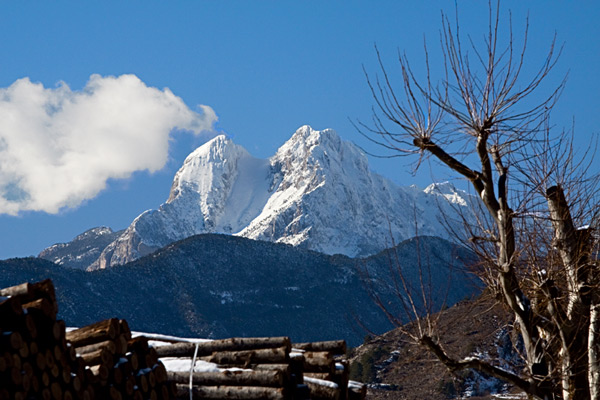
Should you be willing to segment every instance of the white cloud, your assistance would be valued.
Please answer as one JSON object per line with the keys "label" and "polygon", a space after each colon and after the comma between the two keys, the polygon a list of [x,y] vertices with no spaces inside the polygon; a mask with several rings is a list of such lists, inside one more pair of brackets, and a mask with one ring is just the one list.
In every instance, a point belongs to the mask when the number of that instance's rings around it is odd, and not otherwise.
{"label": "white cloud", "polygon": [[153,172],[162,168],[168,159],[169,134],[175,129],[186,130],[197,134],[211,130],[217,117],[209,106],[200,106],[201,112],[191,110],[168,89],[161,90],[147,86],[135,75],[108,76],[92,75],[82,91],[73,91],[63,82],[55,88],[45,88],[41,83],[33,83],[27,78],[19,79],[7,88],[0,88],[0,213],[15,215],[28,210],[56,213],[63,207],[73,207],[95,196],[104,189],[109,178],[128,178],[134,171],[146,170]]}

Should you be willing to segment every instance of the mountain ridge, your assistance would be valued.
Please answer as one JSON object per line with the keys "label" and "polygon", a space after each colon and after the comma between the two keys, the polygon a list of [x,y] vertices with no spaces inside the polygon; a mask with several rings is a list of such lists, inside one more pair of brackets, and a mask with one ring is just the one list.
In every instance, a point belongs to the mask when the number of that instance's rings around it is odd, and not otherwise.
{"label": "mountain ridge", "polygon": [[[370,288],[378,288],[380,296],[390,302],[397,298],[389,276],[389,255],[385,252],[363,259],[353,259],[343,255],[327,255],[287,244],[253,240],[237,236],[218,234],[201,234],[171,244],[154,253],[127,264],[102,270],[86,271],[64,267],[39,258],[5,260],[0,262],[0,287],[51,278],[55,285],[61,316],[70,326],[82,326],[106,318],[117,317],[126,319],[134,330],[176,335],[213,338],[237,336],[291,336],[298,341],[308,341],[345,338],[351,345],[360,344],[366,332],[361,325],[379,334],[391,328],[390,322],[371,297]],[[463,271],[473,258],[472,254],[460,246],[436,237],[422,237],[400,243],[394,251],[403,265],[415,270],[405,276],[416,286],[418,281],[419,252],[431,255],[429,264],[436,289],[442,293],[434,299],[436,309],[452,304],[479,291]],[[456,277],[448,282],[450,271]]]}
{"label": "mountain ridge", "polygon": [[[355,145],[342,139],[331,129],[320,131],[304,125],[268,159],[257,159],[224,135],[218,136],[195,150],[188,156],[174,178],[167,201],[154,210],[148,210],[137,216],[127,229],[105,247],[88,268],[99,269],[126,263],[153,252],[175,241],[201,233],[222,233],[281,243],[286,243],[328,254],[343,254],[353,257],[369,256],[415,235],[434,235],[449,238],[444,229],[444,220],[455,218],[458,213],[469,214],[470,196],[448,184],[434,184],[423,190],[414,186],[402,187],[379,175],[370,171],[366,155]],[[52,252],[47,249],[44,258],[52,259]]]}

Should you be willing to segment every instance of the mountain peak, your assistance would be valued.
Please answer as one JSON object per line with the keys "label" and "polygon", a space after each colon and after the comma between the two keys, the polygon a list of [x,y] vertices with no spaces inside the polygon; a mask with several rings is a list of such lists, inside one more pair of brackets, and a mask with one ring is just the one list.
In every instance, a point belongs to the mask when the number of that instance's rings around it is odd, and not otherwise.
{"label": "mountain peak", "polygon": [[286,143],[279,148],[272,160],[284,166],[284,171],[290,171],[294,170],[296,175],[321,175],[326,172],[338,172],[343,174],[358,167],[364,172],[368,172],[368,161],[363,152],[350,142],[343,141],[334,129],[316,130],[307,125],[298,129]]}
{"label": "mountain peak", "polygon": [[319,130],[306,125],[301,127],[278,150],[270,159],[255,159],[242,147],[223,135],[217,136],[191,153],[175,176],[168,201],[158,208],[141,214],[120,237],[104,249],[93,269],[127,262],[149,253],[177,240],[201,233],[224,233],[253,239],[285,243],[329,254],[341,253],[350,256],[369,255],[382,250],[397,242],[414,236],[417,224],[421,235],[443,235],[444,229],[440,222],[444,213],[457,212],[452,206],[463,206],[465,193],[445,185],[430,187],[424,191],[414,188],[399,187],[392,182],[370,171],[366,155],[355,145],[341,139],[333,129]]}
{"label": "mountain peak", "polygon": [[434,183],[429,185],[424,191],[426,194],[440,195],[447,199],[451,203],[459,204],[462,206],[467,206],[467,202],[465,200],[468,196],[466,192],[455,187],[451,182],[446,181],[444,182]]}
{"label": "mountain peak", "polygon": [[234,143],[226,135],[222,134],[213,138],[200,146],[189,155],[184,162],[184,164],[193,159],[198,158],[207,158],[209,161],[221,159],[226,155],[224,153],[229,146]]}
{"label": "mountain peak", "polygon": [[240,158],[251,157],[247,151],[242,147],[236,144],[229,138],[224,135],[218,135],[195,150],[185,159],[184,163],[175,176],[167,203],[170,203],[185,190],[191,190],[195,192],[206,192],[209,188],[213,186],[213,181],[216,176],[221,176],[226,175],[236,167],[237,162]]}
{"label": "mountain peak", "polygon": [[290,144],[292,146],[300,144],[307,147],[312,147],[319,146],[330,147],[333,149],[339,149],[342,141],[336,131],[332,129],[316,130],[307,124],[298,129],[286,143],[283,147]]}

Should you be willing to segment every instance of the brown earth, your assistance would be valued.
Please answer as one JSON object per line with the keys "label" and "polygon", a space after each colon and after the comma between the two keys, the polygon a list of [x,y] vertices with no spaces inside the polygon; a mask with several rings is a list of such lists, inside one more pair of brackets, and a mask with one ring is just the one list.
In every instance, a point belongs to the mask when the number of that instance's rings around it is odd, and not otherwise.
{"label": "brown earth", "polygon": [[[431,353],[415,344],[397,329],[368,340],[362,345],[353,350],[351,371],[353,379],[369,383],[368,399],[441,399],[458,398],[487,399],[498,398],[489,393],[511,393],[511,388],[496,380],[490,379],[469,371],[463,371],[453,376],[446,369]],[[456,358],[460,358],[473,354],[487,354],[491,358],[508,357],[517,358],[511,337],[511,321],[508,313],[491,299],[482,296],[475,300],[463,301],[452,307],[435,315],[441,342],[448,353]]]}

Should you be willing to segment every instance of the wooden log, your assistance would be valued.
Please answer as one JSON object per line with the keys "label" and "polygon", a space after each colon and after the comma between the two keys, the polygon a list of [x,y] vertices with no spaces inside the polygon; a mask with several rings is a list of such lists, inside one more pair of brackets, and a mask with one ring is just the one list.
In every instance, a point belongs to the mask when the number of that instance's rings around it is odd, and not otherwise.
{"label": "wooden log", "polygon": [[136,381],[134,376],[132,375],[128,375],[130,376],[124,376],[123,380],[120,384],[116,385],[116,386],[121,392],[125,397],[130,398],[132,397],[135,389]]}
{"label": "wooden log", "polygon": [[0,332],[9,329],[10,325],[16,318],[18,316],[23,314],[21,303],[18,298],[12,297],[9,298],[5,297],[0,297]]}
{"label": "wooden log", "polygon": [[86,377],[86,367],[83,362],[80,358],[78,358],[73,362],[71,364],[71,369],[73,374],[81,379],[81,386],[82,384],[81,390],[85,390],[87,386],[87,382],[85,381]]}
{"label": "wooden log", "polygon": [[367,394],[367,386],[359,382],[353,381],[349,381],[348,388],[348,400],[363,400],[366,398]]}
{"label": "wooden log", "polygon": [[54,382],[50,385],[50,389],[52,394],[52,398],[55,400],[62,400],[63,391],[61,386],[58,382]]}
{"label": "wooden log", "polygon": [[113,355],[109,351],[104,348],[101,348],[96,350],[89,353],[78,355],[83,361],[84,364],[88,366],[100,364],[108,367],[112,367],[113,361]]}
{"label": "wooden log", "polygon": [[33,320],[37,334],[35,339],[37,344],[40,349],[44,349],[48,348],[56,343],[55,332],[58,332],[60,326],[55,327],[56,321],[50,317],[46,316],[42,310],[35,308],[27,308],[27,315]]}
{"label": "wooden log", "polygon": [[109,376],[109,369],[104,365],[93,365],[86,369],[87,373],[86,373],[88,381],[93,382],[104,381],[108,380]]}
{"label": "wooden log", "polygon": [[144,372],[148,380],[149,387],[152,389],[156,387],[156,378],[154,372],[150,369],[145,369]]}
{"label": "wooden log", "polygon": [[64,320],[56,320],[52,327],[52,331],[54,339],[58,342],[62,342],[62,341],[66,340],[66,324]]}
{"label": "wooden log", "polygon": [[110,387],[109,385],[109,398],[112,400],[122,400],[122,395],[117,388],[111,385]]}
{"label": "wooden log", "polygon": [[[257,387],[245,386],[241,387],[231,386],[194,386],[192,389],[192,399],[219,399],[242,400],[281,400],[285,399],[283,388]],[[189,399],[189,387],[185,385],[177,385],[177,399]]]}
{"label": "wooden log", "polygon": [[[254,386],[277,387],[283,387],[284,383],[284,376],[282,372],[276,370],[272,371],[255,371],[239,370],[233,371],[226,370],[218,372],[193,372],[192,377],[193,385],[202,386]],[[177,383],[184,384],[189,383],[190,377],[190,372],[181,372],[167,371],[168,379]]]}
{"label": "wooden log", "polygon": [[126,342],[132,339],[131,331],[128,324],[126,320],[122,319],[119,320],[120,332],[121,334],[125,335]]}
{"label": "wooden log", "polygon": [[53,353],[56,363],[62,366],[63,368],[71,365],[72,363],[72,359],[70,353],[70,349],[65,342],[54,345],[52,348]]}
{"label": "wooden log", "polygon": [[148,380],[146,375],[142,373],[138,373],[135,377],[137,386],[139,387],[143,394],[144,394],[148,393],[149,389],[149,385]]}
{"label": "wooden log", "polygon": [[139,359],[137,353],[133,352],[130,352],[126,354],[126,358],[134,371],[140,370],[139,369]]}
{"label": "wooden log", "polygon": [[95,400],[96,398],[100,399],[98,398],[100,397],[96,397],[95,392],[92,386],[91,385],[87,385],[87,386],[82,392],[80,396],[81,400]]}
{"label": "wooden log", "polygon": [[[15,307],[20,307],[20,302],[16,299],[6,299],[2,305],[5,310],[0,310],[0,333],[13,332],[19,332],[23,337],[23,338],[31,341],[37,338],[37,330],[35,322],[31,315],[20,312],[15,312]],[[19,311],[23,310],[19,308]]]}
{"label": "wooden log", "polygon": [[165,367],[159,360],[152,368],[153,371],[156,377],[158,383],[162,383],[168,380],[168,375]]}
{"label": "wooden log", "polygon": [[37,343],[37,341],[33,341],[29,343],[29,347],[30,357],[35,357],[39,352],[39,347]]}
{"label": "wooden log", "polygon": [[169,386],[170,398],[174,398],[173,399],[177,397],[178,390],[177,385],[175,382],[168,382],[167,385]]}
{"label": "wooden log", "polygon": [[22,375],[28,376],[30,378],[34,376],[34,369],[31,363],[27,361],[22,364],[22,366],[21,371]]}
{"label": "wooden log", "polygon": [[304,367],[305,359],[303,354],[296,353],[292,353],[290,357],[290,362],[289,362],[291,374],[295,381],[296,385],[303,384]]}
{"label": "wooden log", "polygon": [[56,364],[54,364],[49,370],[51,377],[57,380],[61,373],[61,371],[58,365]]}
{"label": "wooden log", "polygon": [[65,347],[66,347],[65,352],[65,357],[67,361],[68,362],[69,362],[73,365],[77,362],[77,358],[75,348],[69,343],[67,343]]}
{"label": "wooden log", "polygon": [[295,400],[310,400],[310,391],[309,387],[305,384],[301,383],[303,384],[298,384],[294,387],[293,398]]}
{"label": "wooden log", "polygon": [[39,376],[35,375],[31,377],[30,382],[31,380],[30,390],[30,394],[36,394],[40,393],[40,388],[41,390]]}
{"label": "wooden log", "polygon": [[115,367],[119,368],[122,372],[125,377],[133,374],[134,373],[134,369],[131,364],[129,360],[125,357],[121,357],[115,364]]}
{"label": "wooden log", "polygon": [[52,368],[56,363],[55,358],[53,352],[49,349],[48,349],[44,352],[45,362],[46,360],[46,365],[48,369]]}
{"label": "wooden log", "polygon": [[128,341],[127,336],[129,336],[125,333],[121,332],[115,339],[114,341],[115,345],[115,354],[119,355],[123,355],[127,353],[128,349]]}
{"label": "wooden log", "polygon": [[12,393],[11,400],[26,400],[26,394],[22,391],[14,391],[16,392]]}
{"label": "wooden log", "polygon": [[252,365],[252,369],[254,370],[261,371],[278,371],[282,372],[285,376],[289,376],[289,375],[291,371],[291,367],[289,363],[287,364],[278,364],[272,363],[274,364],[260,364]]}
{"label": "wooden log", "polygon": [[52,396],[51,392],[49,387],[45,387],[47,388],[42,389],[41,394],[42,392],[42,397],[40,397],[44,400],[51,400]]}
{"label": "wooden log", "polygon": [[30,354],[29,347],[28,343],[25,341],[23,341],[21,346],[17,351],[21,358],[26,359],[28,358]]}
{"label": "wooden log", "polygon": [[148,342],[148,338],[141,336],[139,336],[128,340],[128,351],[143,352],[147,351],[149,347]]}
{"label": "wooden log", "polygon": [[143,400],[144,398],[142,393],[137,389],[135,389],[132,398],[134,400]]}
{"label": "wooden log", "polygon": [[119,320],[115,318],[95,323],[66,333],[66,338],[75,348],[107,340],[113,340],[119,332]]}
{"label": "wooden log", "polygon": [[309,387],[310,391],[310,395],[311,399],[318,400],[339,400],[340,396],[340,391],[338,385],[334,383],[329,381],[305,377],[304,380],[305,384]]}
{"label": "wooden log", "polygon": [[[31,314],[25,314],[20,318],[19,318],[21,326],[19,327],[19,331],[28,339],[37,340],[38,334],[37,325],[36,327],[35,321]],[[37,341],[36,344],[37,347]]]}
{"label": "wooden log", "polygon": [[75,374],[72,374],[71,379],[70,385],[76,395],[82,391],[82,382],[83,376],[79,376]]}
{"label": "wooden log", "polygon": [[160,388],[161,389],[157,389],[158,396],[160,400],[171,400],[174,396],[171,395],[170,390],[168,385],[162,384]]}
{"label": "wooden log", "polygon": [[41,384],[44,387],[49,387],[51,382],[50,375],[49,371],[43,371],[40,378]]}
{"label": "wooden log", "polygon": [[75,347],[75,351],[79,356],[86,354],[94,352],[100,349],[104,349],[110,353],[114,355],[117,349],[117,345],[115,341],[109,340],[104,341],[90,344],[85,346]]}
{"label": "wooden log", "polygon": [[347,360],[343,360],[335,363],[335,371],[333,375],[330,380],[336,383],[340,389],[340,400],[346,400],[348,396],[349,372],[349,365]]}
{"label": "wooden log", "polygon": [[0,373],[5,372],[8,368],[12,367],[12,356],[7,352],[3,352],[5,353],[0,353]]}
{"label": "wooden log", "polygon": [[198,347],[198,356],[207,356],[216,352],[229,351],[237,351],[274,348],[286,347],[288,354],[291,349],[291,343],[289,337],[275,337],[271,338],[268,337],[264,338],[235,338],[215,340],[197,343],[177,343],[170,345],[156,347],[158,357],[193,357],[197,345]]}
{"label": "wooden log", "polygon": [[14,388],[22,385],[23,381],[23,376],[19,368],[13,366],[7,369],[0,377],[0,387],[10,388]]}
{"label": "wooden log", "polygon": [[0,349],[5,350],[12,351],[10,352],[19,351],[24,344],[21,334],[17,332],[2,332],[0,335]]}
{"label": "wooden log", "polygon": [[19,369],[19,371],[22,367],[22,360],[19,354],[17,353],[13,353],[9,355],[12,357],[12,361],[13,367],[15,367]]}
{"label": "wooden log", "polygon": [[322,373],[308,372],[303,374],[305,375],[303,376],[310,378],[332,381],[332,379],[333,375],[329,373]]}
{"label": "wooden log", "polygon": [[8,297],[9,296],[21,298],[27,302],[34,300],[43,296],[44,295],[56,298],[54,288],[51,279],[47,279],[36,283],[30,283],[28,282],[14,286],[0,289],[0,296]]}
{"label": "wooden log", "polygon": [[324,372],[328,373],[333,374],[335,370],[335,362],[330,352],[304,352],[304,372]]}
{"label": "wooden log", "polygon": [[36,299],[28,303],[24,303],[22,307],[26,310],[33,309],[37,309],[41,311],[44,315],[51,319],[56,319],[57,311],[54,304],[46,298],[42,297],[43,298]]}
{"label": "wooden log", "polygon": [[329,352],[334,355],[345,355],[347,351],[347,346],[345,340],[337,340],[335,341],[327,341],[304,343],[296,343],[292,344],[292,349],[298,349],[307,351],[318,352]]}
{"label": "wooden log", "polygon": [[67,365],[65,366],[63,366],[60,372],[60,377],[62,381],[65,385],[69,385],[71,383],[72,377],[71,372],[71,368]]}
{"label": "wooden log", "polygon": [[144,356],[144,362],[142,366],[144,368],[151,368],[159,361],[158,356],[155,349],[151,347],[147,350],[147,351]]}
{"label": "wooden log", "polygon": [[124,376],[123,371],[117,366],[115,366],[109,369],[109,380],[112,384],[119,385],[124,381]]}
{"label": "wooden log", "polygon": [[0,296],[9,296],[17,298],[22,304],[27,303],[42,298],[46,298],[52,305],[54,316],[58,311],[58,305],[56,299],[54,286],[50,278],[36,283],[25,283],[11,287],[0,289]]}
{"label": "wooden log", "polygon": [[289,353],[287,347],[281,347],[279,348],[273,348],[252,350],[230,351],[226,351],[214,352],[211,356],[199,357],[200,360],[210,362],[221,365],[228,365],[247,366],[251,364],[268,363],[279,364],[289,362]]}

